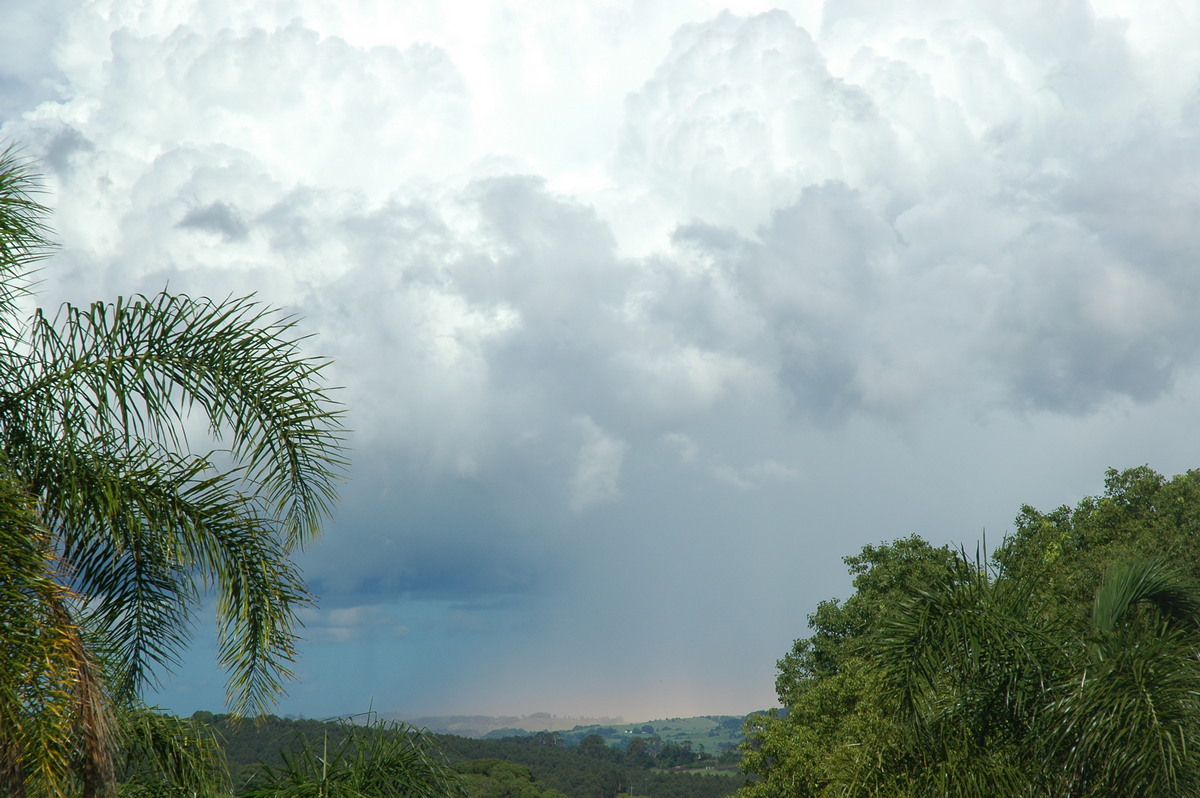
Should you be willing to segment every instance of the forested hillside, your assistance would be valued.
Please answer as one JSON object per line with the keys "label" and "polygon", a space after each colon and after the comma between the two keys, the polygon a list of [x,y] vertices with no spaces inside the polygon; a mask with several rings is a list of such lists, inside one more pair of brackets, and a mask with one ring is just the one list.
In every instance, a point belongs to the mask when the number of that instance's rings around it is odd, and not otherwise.
{"label": "forested hillside", "polygon": [[[589,736],[598,735],[607,744],[624,749],[632,742],[640,738],[652,747],[673,743],[699,755],[710,754],[719,758],[728,752],[734,752],[725,758],[737,761],[737,750],[744,740],[743,729],[745,716],[713,716],[673,718],[626,724],[593,724],[562,731],[563,742],[568,746],[576,745]],[[522,735],[518,732],[511,730],[507,733],[496,731],[483,736],[489,739],[500,739]]]}
{"label": "forested hillside", "polygon": [[[734,764],[720,764],[713,756],[692,751],[690,746],[654,738],[636,737],[626,749],[607,745],[597,734],[584,737],[578,745],[568,746],[559,732],[545,732],[502,740],[481,740],[448,735],[428,735],[427,739],[463,777],[468,798],[499,798],[506,795],[524,798],[614,798],[618,795],[647,796],[651,798],[721,798],[734,792],[744,782]],[[259,785],[264,765],[271,768],[283,767],[287,753],[299,751],[303,745],[334,750],[343,744],[347,734],[360,728],[349,724],[265,717],[256,722],[233,722],[229,716],[198,712],[192,717],[214,731],[223,742],[235,788],[239,795]]]}

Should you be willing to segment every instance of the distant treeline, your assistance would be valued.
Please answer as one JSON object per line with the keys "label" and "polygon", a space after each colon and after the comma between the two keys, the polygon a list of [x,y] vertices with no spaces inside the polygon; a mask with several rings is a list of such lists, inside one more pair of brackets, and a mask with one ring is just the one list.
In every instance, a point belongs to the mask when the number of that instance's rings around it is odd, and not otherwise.
{"label": "distant treeline", "polygon": [[[701,716],[697,717],[662,719],[644,723],[609,725],[587,725],[559,731],[566,746],[578,745],[586,737],[599,734],[606,744],[616,746],[624,750],[630,741],[643,736],[654,744],[655,739],[681,744],[687,740],[698,754],[709,753],[720,754],[730,749],[738,749],[744,740],[743,727],[747,716]],[[485,734],[466,734],[455,729],[432,728],[433,731],[487,739],[503,739],[518,736],[528,736],[534,733],[517,728],[497,729]]]}
{"label": "distant treeline", "polygon": [[[501,739],[481,740],[442,734],[427,735],[464,777],[469,798],[615,798],[619,795],[646,796],[650,798],[722,798],[733,793],[745,782],[736,769],[737,752],[724,752],[720,760],[707,753],[692,750],[690,742],[679,743],[641,734],[629,741],[625,748],[607,745],[599,735],[588,735],[573,746],[566,745],[563,735],[554,731]],[[312,745],[338,746],[348,731],[345,723],[264,717],[254,721],[234,722],[227,716],[198,711],[192,718],[212,728],[224,745],[235,790],[240,792],[254,786],[263,766],[281,766],[283,752],[296,750],[304,738]]]}

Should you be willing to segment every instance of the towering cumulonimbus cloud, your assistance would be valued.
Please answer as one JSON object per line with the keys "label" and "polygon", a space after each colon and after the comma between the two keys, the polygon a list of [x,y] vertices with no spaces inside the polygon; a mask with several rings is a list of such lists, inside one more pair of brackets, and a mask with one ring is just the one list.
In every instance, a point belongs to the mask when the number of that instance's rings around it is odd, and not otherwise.
{"label": "towering cumulonimbus cloud", "polygon": [[[970,402],[999,401],[1066,412],[1086,412],[1113,396],[1150,399],[1170,387],[1173,370],[1189,364],[1196,333],[1178,301],[1195,293],[1195,277],[1184,265],[1197,243],[1180,241],[1184,219],[1195,207],[1196,157],[1179,150],[1197,136],[1185,121],[1198,96],[1194,70],[1189,91],[1156,98],[1141,86],[1146,61],[1122,36],[1128,25],[1096,17],[1087,4],[1071,4],[1054,20],[1032,8],[995,10],[951,6],[867,13],[853,4],[828,3],[819,42],[781,11],[746,19],[727,14],[680,30],[668,59],[631,100],[618,164],[644,179],[682,216],[698,219],[675,236],[727,265],[743,296],[753,298],[778,353],[777,372],[802,408],[895,411],[897,405],[951,392]],[[1163,207],[1156,220],[1144,211],[1147,203]],[[737,240],[708,229],[732,227]]]}
{"label": "towering cumulonimbus cloud", "polygon": [[[977,402],[981,383],[993,399],[1077,413],[1117,395],[1148,399],[1170,386],[1173,370],[1188,361],[1195,332],[1178,302],[1195,290],[1185,263],[1194,143],[1195,90],[1147,91],[1149,50],[1126,39],[1131,25],[1098,16],[1087,3],[1066,4],[1052,19],[1033,8],[978,9],[948,4],[865,12],[860,3],[826,3],[820,31],[806,31],[784,10],[743,17],[727,13],[680,27],[659,67],[628,97],[609,165],[612,182],[597,195],[560,196],[545,187],[499,197],[505,177],[537,153],[492,151],[475,121],[472,89],[448,49],[421,43],[357,46],[295,18],[269,25],[272,4],[260,4],[235,27],[219,27],[214,4],[189,4],[155,15],[134,2],[77,9],[53,50],[66,84],[61,102],[46,102],[6,128],[44,153],[56,172],[67,257],[90,261],[87,272],[121,269],[149,281],[209,267],[213,240],[229,253],[219,262],[279,272],[279,301],[293,303],[382,260],[403,264],[410,286],[438,273],[445,304],[472,318],[504,318],[507,346],[475,354],[485,360],[545,339],[544,303],[553,302],[577,342],[601,340],[605,355],[572,362],[603,370],[622,362],[686,362],[691,351],[734,364],[735,373],[770,371],[803,413],[896,412],[924,398],[921,387]],[[722,280],[763,324],[757,341],[701,341],[689,321],[657,313],[675,300],[654,290],[697,280],[698,291]],[[627,201],[666,232],[648,256],[623,256],[628,215],[617,209]],[[601,243],[566,240],[555,216],[593,202]],[[669,353],[644,352],[645,328],[673,324]],[[380,310],[404,298],[380,293]],[[595,263],[595,280],[575,267]]]}

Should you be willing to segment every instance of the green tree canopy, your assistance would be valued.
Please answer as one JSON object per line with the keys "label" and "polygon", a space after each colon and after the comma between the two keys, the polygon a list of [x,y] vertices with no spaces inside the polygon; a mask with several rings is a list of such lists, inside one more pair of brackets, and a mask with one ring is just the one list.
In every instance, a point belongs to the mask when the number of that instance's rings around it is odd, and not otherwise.
{"label": "green tree canopy", "polygon": [[907,591],[960,570],[960,558],[948,547],[934,547],[915,535],[886,544],[865,546],[857,555],[844,557],[856,591],[844,601],[824,601],[808,619],[814,634],[798,641],[778,664],[777,691],[785,710],[751,716],[746,723],[742,767],[757,778],[741,791],[748,798],[783,795],[820,796],[844,766],[850,747],[860,743],[864,734],[886,735],[892,725],[878,700],[878,676],[870,665],[871,654],[861,645],[888,606]]}
{"label": "green tree canopy", "polygon": [[849,558],[857,592],[844,602],[826,602],[809,618],[814,632],[781,660],[778,687],[783,710],[749,720],[744,765],[756,778],[742,793],[748,798],[764,796],[1183,795],[1200,791],[1200,592],[1200,567],[1192,556],[1200,529],[1200,473],[1194,471],[1168,480],[1146,467],[1107,473],[1104,494],[1045,513],[1024,506],[1012,534],[987,562],[909,538]]}
{"label": "green tree canopy", "polygon": [[1200,784],[1200,590],[1160,560],[1136,560],[1112,566],[1096,592],[1086,622],[1069,604],[1048,599],[1031,580],[979,570],[972,578],[940,582],[906,597],[887,615],[873,641],[885,697],[894,709],[903,733],[888,741],[868,741],[841,786],[843,794],[865,796],[989,796],[993,795],[1128,796],[1192,795]]}

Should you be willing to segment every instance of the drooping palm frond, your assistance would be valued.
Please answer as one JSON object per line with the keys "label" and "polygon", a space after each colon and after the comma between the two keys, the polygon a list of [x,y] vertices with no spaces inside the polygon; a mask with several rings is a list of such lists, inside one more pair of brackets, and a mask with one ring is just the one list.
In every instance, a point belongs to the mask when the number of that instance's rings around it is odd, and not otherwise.
{"label": "drooping palm frond", "polygon": [[65,304],[53,322],[37,312],[28,331],[28,355],[17,372],[8,376],[0,408],[34,447],[56,439],[134,444],[149,437],[176,450],[183,448],[185,426],[194,414],[206,422],[213,437],[227,440],[231,456],[247,486],[247,494],[263,504],[265,516],[277,519],[289,544],[304,542],[315,534],[332,503],[343,461],[340,413],[321,383],[325,361],[303,357],[294,321],[246,297],[219,301],[164,293],[80,308]]}
{"label": "drooping palm frond", "polygon": [[948,580],[916,592],[897,605],[870,642],[888,693],[905,730],[901,740],[865,753],[844,789],[844,795],[914,796],[1055,795],[1068,797],[1200,795],[1200,591],[1182,581],[1161,561],[1133,561],[1112,569],[1097,591],[1091,624],[1072,607],[1039,603],[1028,579],[977,574],[972,578]]}
{"label": "drooping palm frond", "polygon": [[1044,708],[1069,667],[1070,635],[1063,622],[1054,617],[1029,581],[993,575],[964,559],[963,568],[936,583],[914,591],[887,614],[867,643],[883,678],[884,694],[893,704],[904,731],[888,750],[875,753],[890,764],[872,769],[868,758],[853,774],[845,795],[900,795],[925,798],[937,796],[1030,796],[1044,794]]}
{"label": "drooping palm frond", "polygon": [[37,516],[35,504],[7,474],[0,470],[0,785],[9,796],[63,796],[76,786],[86,795],[95,795],[111,782],[112,720],[101,671],[68,611],[74,597],[56,578],[57,566],[51,547],[52,536]]}
{"label": "drooping palm frond", "polygon": [[1044,702],[1045,693],[1055,682],[1063,655],[1057,630],[1047,626],[1032,586],[1002,579],[994,581],[980,569],[919,591],[904,601],[882,623],[878,635],[870,639],[889,690],[915,730],[942,724],[960,725],[963,732],[981,738],[1018,739],[1025,735],[1030,708]]}
{"label": "drooping palm frond", "polygon": [[1188,628],[1200,632],[1200,597],[1194,587],[1184,584],[1170,565],[1163,560],[1135,560],[1119,564],[1109,571],[1097,591],[1093,607],[1093,624],[1102,635],[1110,635],[1115,632],[1118,624],[1123,619],[1128,619],[1132,609],[1141,603],[1152,606],[1162,618],[1176,628]]}
{"label": "drooping palm frond", "polygon": [[1145,635],[1134,645],[1117,648],[1102,660],[1093,660],[1075,681],[1063,684],[1058,699],[1050,709],[1055,723],[1049,724],[1044,739],[1050,749],[1064,782],[1059,787],[1061,795],[1132,796],[1194,795],[1200,792],[1200,670],[1195,637],[1169,632],[1159,635]]}
{"label": "drooping palm frond", "polygon": [[1181,579],[1172,566],[1162,560],[1133,560],[1109,569],[1093,603],[1093,628],[1082,636],[1090,644],[1075,676],[1056,690],[1057,699],[1050,708],[1054,721],[1044,738],[1060,765],[1063,794],[1148,796],[1198,794],[1200,783],[1200,590]]}
{"label": "drooping palm frond", "polygon": [[[141,445],[135,455],[116,461],[109,455],[52,457],[38,466],[47,506],[64,508],[52,516],[60,529],[64,560],[74,568],[72,583],[90,601],[81,609],[92,628],[99,630],[114,664],[117,696],[127,701],[160,670],[171,667],[186,641],[192,612],[210,588],[217,592],[221,663],[230,670],[230,702],[236,712],[265,710],[280,689],[295,654],[293,625],[297,609],[310,598],[272,519],[261,517],[234,479],[212,472],[205,458],[188,457]],[[58,470],[67,459],[69,468],[60,474]]]}
{"label": "drooping palm frond", "polygon": [[[155,670],[172,663],[186,641],[198,586],[216,586],[220,604],[221,660],[231,669],[230,696],[235,711],[268,709],[294,655],[292,626],[297,606],[308,598],[287,550],[313,537],[330,508],[342,466],[340,412],[320,383],[324,362],[302,357],[293,323],[245,298],[216,302],[162,294],[83,309],[65,306],[54,324],[37,313],[26,337],[28,348],[18,362],[0,362],[0,441],[16,474],[42,502],[44,515],[60,537],[79,589],[85,593],[119,654],[123,692],[138,689]],[[202,419],[215,439],[228,441],[228,450],[207,455],[188,454],[186,427]]]}
{"label": "drooping palm frond", "polygon": [[5,351],[17,337],[20,319],[18,302],[30,293],[33,264],[53,251],[47,219],[50,212],[36,199],[42,190],[39,178],[32,162],[22,156],[18,147],[11,144],[0,150],[0,351]]}

